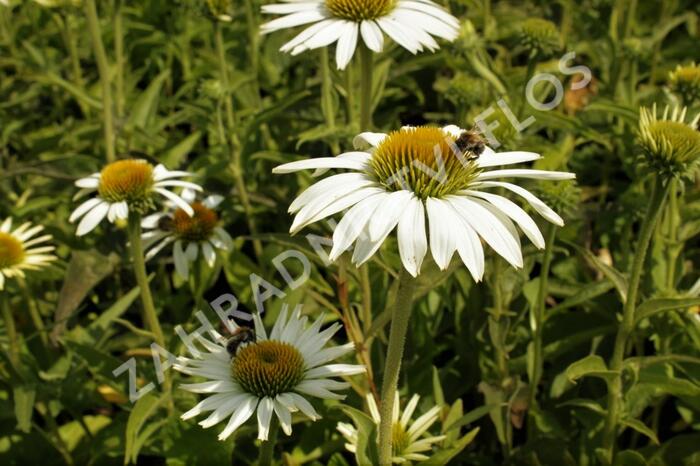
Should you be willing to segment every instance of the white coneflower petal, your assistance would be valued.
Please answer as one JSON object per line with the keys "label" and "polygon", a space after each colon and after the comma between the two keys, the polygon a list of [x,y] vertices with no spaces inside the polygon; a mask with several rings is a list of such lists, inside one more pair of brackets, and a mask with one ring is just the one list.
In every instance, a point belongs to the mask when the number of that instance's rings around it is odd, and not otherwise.
{"label": "white coneflower petal", "polygon": [[313,0],[311,1],[298,1],[262,6],[262,12],[266,14],[284,15],[261,25],[261,33],[266,34],[280,30],[305,25],[309,26],[281,47],[281,51],[295,55],[304,51],[327,46],[337,42],[336,55],[336,63],[339,69],[344,69],[353,57],[359,39],[372,51],[379,52],[383,49],[384,42],[383,33],[414,54],[424,49],[435,50],[439,47],[433,36],[452,41],[459,35],[459,21],[430,0],[414,1],[394,0]]}
{"label": "white coneflower petal", "polygon": [[210,415],[199,424],[207,428],[228,419],[227,425],[218,437],[224,440],[257,412],[258,438],[266,441],[273,413],[279,420],[284,432],[288,435],[292,432],[291,413],[300,411],[313,420],[320,418],[314,408],[301,394],[309,395],[327,399],[341,399],[342,395],[334,392],[347,388],[349,383],[333,381],[329,377],[348,376],[364,372],[365,367],[349,364],[325,364],[337,356],[347,353],[347,345],[332,354],[326,352],[335,348],[323,348],[329,338],[338,331],[339,326],[333,325],[321,332],[322,318],[317,319],[311,326],[305,327],[307,318],[301,316],[298,308],[291,316],[284,305],[268,337],[259,315],[254,315],[255,341],[241,348],[232,356],[227,352],[227,340],[214,332],[214,342],[202,337],[198,339],[206,351],[193,359],[180,357],[174,368],[182,373],[208,378],[206,382],[181,385],[184,390],[210,395],[183,415],[184,420],[211,411]]}
{"label": "white coneflower petal", "polygon": [[[392,463],[399,464],[414,461],[424,461],[430,457],[419,453],[430,451],[435,444],[445,439],[445,435],[435,436],[424,436],[428,430],[437,420],[439,416],[440,408],[435,406],[411,423],[411,418],[417,407],[420,397],[415,394],[410,400],[401,414],[398,391],[395,395],[394,409],[392,413]],[[346,449],[351,452],[357,451],[357,445],[359,438],[357,428],[351,424],[339,422],[336,428],[346,440]],[[371,394],[366,397],[371,417],[375,424],[380,425],[380,415],[374,398]]]}
{"label": "white coneflower petal", "polygon": [[161,165],[154,167],[144,160],[126,159],[111,163],[105,166],[102,171],[76,181],[75,185],[83,189],[75,197],[97,191],[97,196],[82,203],[74,210],[69,219],[70,223],[81,219],[75,234],[81,236],[91,231],[105,218],[111,223],[128,218],[130,209],[142,214],[154,208],[154,193],[159,194],[174,202],[184,202],[180,196],[169,191],[167,187],[184,187],[194,190],[202,190],[197,184],[172,179],[190,175],[185,172],[169,171]]}
{"label": "white coneflower petal", "polygon": [[0,225],[0,291],[4,289],[6,279],[25,276],[25,271],[32,271],[39,270],[58,258],[52,254],[46,254],[55,251],[55,246],[43,244],[52,239],[51,235],[35,236],[45,229],[40,225],[33,226],[27,222],[12,230],[12,220],[9,216]]}
{"label": "white coneflower petal", "polygon": [[573,173],[528,169],[487,169],[536,160],[541,157],[533,152],[515,151],[498,154],[483,144],[483,151],[474,154],[470,145],[461,150],[456,144],[465,131],[455,126],[442,128],[422,127],[405,127],[389,134],[363,132],[352,141],[355,147],[364,148],[365,152],[354,151],[337,157],[313,159],[288,163],[275,168],[274,173],[287,173],[307,169],[323,172],[334,167],[352,171],[331,176],[312,184],[291,203],[288,212],[296,214],[290,232],[295,233],[305,226],[347,209],[335,229],[329,259],[333,261],[355,244],[352,259],[357,266],[370,259],[393,230],[397,227],[399,251],[404,268],[413,276],[418,276],[424,258],[429,247],[439,268],[447,269],[456,251],[476,281],[482,280],[484,272],[484,256],[482,240],[515,267],[522,267],[523,261],[519,227],[538,248],[544,248],[544,239],[536,223],[523,209],[509,199],[484,190],[491,188],[503,188],[520,196],[547,220],[558,225],[564,224],[561,217],[534,195],[518,185],[494,180],[504,178],[526,178],[540,180],[563,180],[575,178]]}

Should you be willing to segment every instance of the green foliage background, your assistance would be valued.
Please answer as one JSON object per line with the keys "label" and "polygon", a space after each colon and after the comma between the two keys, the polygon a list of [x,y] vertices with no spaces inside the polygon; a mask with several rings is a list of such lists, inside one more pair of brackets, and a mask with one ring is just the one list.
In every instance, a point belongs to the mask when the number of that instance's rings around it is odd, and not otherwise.
{"label": "green foliage background", "polygon": [[[684,103],[696,115],[700,102],[684,100],[667,85],[669,71],[699,58],[696,1],[572,0],[519,2],[454,0],[439,1],[463,22],[461,38],[437,52],[414,56],[391,42],[375,60],[372,116],[377,130],[392,130],[403,124],[458,124],[466,128],[490,105],[505,129],[508,124],[495,103],[499,98],[537,120],[524,133],[500,132],[505,146],[543,153],[537,168],[575,171],[579,187],[539,188],[566,220],[566,227],[549,231],[555,239],[545,301],[543,334],[544,369],[535,400],[530,396],[533,360],[531,315],[538,305],[543,253],[524,244],[525,267],[515,271],[489,253],[485,283],[475,284],[457,259],[447,273],[428,263],[420,281],[400,383],[404,400],[413,392],[421,395],[420,413],[437,404],[444,406],[439,427],[448,436],[429,464],[509,464],[574,465],[596,464],[605,411],[609,360],[650,185],[639,166],[635,138],[639,105]],[[401,263],[391,239],[369,266],[371,297],[362,291],[360,274],[351,266],[340,276],[338,265],[326,266],[304,235],[330,236],[330,227],[318,223],[295,237],[288,236],[290,200],[312,181],[308,175],[273,176],[270,169],[279,163],[348,151],[358,128],[357,69],[351,78],[331,67],[332,93],[322,102],[323,51],[312,51],[293,57],[277,52],[292,32],[258,37],[259,3],[253,0],[224,5],[232,21],[217,21],[202,0],[98,1],[101,33],[109,63],[117,154],[163,162],[168,168],[191,170],[208,192],[224,194],[223,221],[237,243],[234,251],[187,283],[176,276],[164,253],[149,264],[151,286],[171,352],[183,350],[173,327],[197,328],[194,311],[223,293],[235,293],[245,309],[253,309],[249,276],[253,272],[285,290],[287,303],[303,303],[305,312],[344,321],[346,338],[360,344],[359,361],[371,364],[371,378],[356,377],[346,404],[362,410],[362,397],[380,380],[394,278]],[[3,464],[154,464],[251,464],[257,456],[254,425],[248,423],[230,442],[218,442],[214,433],[177,417],[195,403],[195,398],[176,389],[172,399],[157,389],[132,406],[125,375],[115,378],[111,371],[135,355],[141,384],[155,379],[147,335],[141,331],[140,312],[123,229],[104,224],[94,233],[78,239],[67,220],[73,208],[74,180],[99,170],[105,163],[101,86],[83,8],[66,2],[52,9],[24,0],[11,8],[0,6],[0,216],[42,223],[53,236],[61,260],[49,270],[28,277],[26,287],[10,282],[3,292],[21,334],[21,365],[14,371],[3,350],[0,387],[0,457]],[[644,273],[638,317],[625,359],[623,412],[616,465],[700,465],[700,275],[697,270],[700,197],[696,180],[677,185],[657,227]],[[275,456],[286,465],[354,463],[334,425],[349,416],[330,402],[319,409],[325,418],[313,424],[300,418],[291,437],[280,437]],[[525,82],[536,72],[550,72],[565,82],[565,100],[553,111],[537,112],[524,104]],[[270,260],[291,245],[312,259],[311,279],[295,291],[287,288]],[[527,18],[544,18],[556,23],[561,39],[549,53],[532,54],[520,39]],[[580,93],[569,91],[570,76],[561,73],[556,63],[565,51],[576,51],[575,64],[589,66],[595,80]],[[28,306],[37,306],[52,339],[46,347],[28,315]],[[266,320],[272,323],[282,302],[268,302]],[[542,101],[553,96],[545,86],[536,89]],[[220,32],[224,47],[224,61],[215,41]],[[231,102],[234,122],[227,121],[227,102]]]}

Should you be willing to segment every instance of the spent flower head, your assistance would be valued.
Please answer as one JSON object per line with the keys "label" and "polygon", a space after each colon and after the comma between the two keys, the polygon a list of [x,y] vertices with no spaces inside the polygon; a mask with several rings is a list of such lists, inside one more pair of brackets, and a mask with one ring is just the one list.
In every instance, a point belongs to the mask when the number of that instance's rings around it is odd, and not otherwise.
{"label": "spent flower head", "polygon": [[687,176],[697,165],[700,158],[700,133],[697,129],[700,114],[696,115],[690,122],[686,122],[686,108],[675,107],[671,112],[667,105],[662,115],[658,117],[655,103],[651,109],[643,107],[640,110],[640,118],[637,142],[643,153],[642,163],[654,172],[666,178]]}

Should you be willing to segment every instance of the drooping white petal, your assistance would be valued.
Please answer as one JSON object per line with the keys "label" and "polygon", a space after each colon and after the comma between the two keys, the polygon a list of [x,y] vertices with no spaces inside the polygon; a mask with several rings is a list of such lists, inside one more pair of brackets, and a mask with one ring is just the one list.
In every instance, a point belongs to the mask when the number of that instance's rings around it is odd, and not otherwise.
{"label": "drooping white petal", "polygon": [[231,417],[228,423],[224,429],[219,435],[218,437],[221,441],[225,440],[237,429],[251,417],[254,412],[258,402],[257,398],[251,395],[244,400]]}
{"label": "drooping white petal", "polygon": [[358,37],[359,27],[357,23],[348,21],[342,26],[343,31],[338,40],[338,43],[336,49],[336,63],[339,70],[344,70],[350,61],[355,51]]}
{"label": "drooping white petal", "polygon": [[377,24],[372,20],[363,20],[360,26],[360,30],[363,41],[369,49],[377,53],[381,52],[383,47],[383,35]]}
{"label": "drooping white petal", "polygon": [[542,158],[539,154],[531,152],[519,151],[497,153],[487,146],[477,160],[477,165],[481,168],[485,168],[495,166],[508,165],[532,161]]}
{"label": "drooping white petal", "polygon": [[452,226],[454,219],[453,213],[446,201],[439,199],[428,197],[426,200],[426,208],[428,216],[430,244],[431,253],[436,263],[441,270],[446,270],[449,266],[452,257],[457,248]]}
{"label": "drooping white petal", "polygon": [[420,272],[422,263],[428,248],[428,244],[425,227],[425,213],[422,201],[418,198],[413,196],[401,216],[398,225],[398,240],[399,250],[404,268],[415,278]]}
{"label": "drooping white petal", "polygon": [[522,197],[543,217],[547,220],[559,226],[563,226],[564,222],[562,218],[541,200],[527,190],[517,185],[505,182],[500,182],[491,181],[487,182],[474,183],[473,187],[485,188],[488,187],[501,187],[509,190]]}
{"label": "drooping white petal", "polygon": [[274,407],[273,399],[265,397],[260,400],[257,411],[258,429],[258,439],[265,441],[268,439],[270,423]]}
{"label": "drooping white petal", "polygon": [[107,214],[110,206],[110,204],[101,200],[88,212],[84,216],[77,228],[76,235],[78,236],[82,236],[93,230]]}

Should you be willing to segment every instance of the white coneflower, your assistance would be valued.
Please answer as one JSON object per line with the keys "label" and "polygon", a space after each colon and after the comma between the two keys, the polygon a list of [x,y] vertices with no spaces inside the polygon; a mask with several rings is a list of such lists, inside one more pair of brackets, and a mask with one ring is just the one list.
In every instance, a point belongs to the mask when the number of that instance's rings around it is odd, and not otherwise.
{"label": "white coneflower", "polygon": [[150,259],[168,245],[173,243],[173,257],[176,270],[181,277],[188,278],[189,272],[189,262],[195,262],[200,253],[209,267],[213,267],[216,260],[216,249],[227,251],[233,247],[232,237],[220,226],[219,217],[214,209],[222,202],[223,196],[210,195],[201,202],[195,201],[195,192],[188,189],[182,192],[182,199],[186,201],[193,211],[192,216],[180,207],[174,206],[170,212],[152,214],[142,220],[144,247],[147,251],[146,260]]}
{"label": "white coneflower", "polygon": [[33,226],[28,222],[21,225],[12,232],[12,218],[6,218],[0,225],[0,290],[4,289],[5,279],[25,276],[25,271],[38,270],[57,258],[51,253],[56,247],[44,244],[51,239],[51,235],[43,235],[36,237],[45,227],[39,225]]}
{"label": "white coneflower", "polygon": [[[445,439],[445,435],[435,436],[424,436],[439,417],[440,408],[436,405],[411,423],[411,418],[417,406],[420,396],[414,395],[410,400],[401,414],[400,412],[398,391],[396,391],[392,414],[392,462],[397,464],[415,461],[424,461],[430,458],[423,453],[432,450],[433,445]],[[355,454],[358,441],[358,430],[351,424],[339,422],[337,428],[347,441],[345,448]],[[370,393],[366,398],[372,419],[378,426],[380,422],[379,411],[374,397]]]}
{"label": "white coneflower", "polygon": [[655,172],[659,173],[666,177],[678,177],[686,175],[700,162],[700,134],[697,130],[697,126],[700,119],[700,112],[689,123],[685,122],[687,108],[676,107],[669,114],[669,106],[665,108],[661,118],[658,118],[655,103],[651,109],[641,107],[638,139],[638,143],[643,152],[643,162]]}
{"label": "white coneflower", "polygon": [[431,0],[286,0],[285,3],[266,5],[262,7],[263,13],[285,15],[260,26],[263,34],[279,30],[314,23],[281,48],[282,52],[290,52],[295,55],[307,50],[327,46],[337,41],[336,60],[338,69],[344,69],[350,61],[356,48],[359,37],[368,48],[376,53],[383,49],[383,32],[414,55],[425,48],[434,51],[440,47],[432,36],[452,41],[459,35],[459,21]]}
{"label": "white coneflower", "polygon": [[[213,331],[214,342],[199,336],[199,341],[206,350],[190,359],[181,357],[174,367],[180,372],[205,378],[205,382],[181,385],[187,391],[210,395],[181,416],[186,420],[206,412],[212,413],[199,424],[206,429],[227,420],[226,425],[219,435],[219,440],[224,440],[232,434],[257,411],[258,438],[267,441],[272,414],[276,415],[284,432],[290,436],[292,429],[291,413],[299,411],[313,420],[321,418],[306,397],[310,396],[325,399],[341,399],[345,397],[334,392],[349,387],[348,383],[336,381],[330,378],[358,374],[365,371],[364,366],[347,364],[329,364],[334,360],[354,350],[353,344],[331,347],[324,347],[330,339],[342,326],[336,323],[321,331],[323,319],[319,318],[307,328],[307,317],[302,317],[297,309],[290,318],[285,305],[268,335],[258,314],[254,314],[255,340],[245,345],[240,345],[236,351],[224,337]],[[240,334],[242,328],[237,328],[233,335]]]}
{"label": "white coneflower", "polygon": [[202,191],[201,187],[196,184],[174,179],[192,175],[183,171],[170,171],[160,164],[155,167],[146,161],[138,159],[126,159],[111,163],[104,167],[101,172],[92,174],[88,177],[77,180],[75,185],[83,189],[75,196],[78,198],[85,194],[97,191],[97,196],[82,203],[70,216],[70,223],[82,218],[75,234],[82,236],[93,230],[106,216],[110,222],[127,219],[131,208],[141,215],[154,208],[156,194],[165,197],[190,215],[195,214],[191,206],[178,195],[166,189],[172,187],[179,187]]}
{"label": "white coneflower", "polygon": [[399,249],[404,268],[414,277],[418,275],[429,246],[436,263],[444,271],[456,251],[476,281],[481,280],[484,273],[484,254],[480,237],[513,266],[521,268],[523,261],[517,225],[538,248],[544,248],[544,239],[534,220],[521,208],[508,198],[486,191],[491,188],[501,188],[519,195],[547,220],[558,225],[564,224],[561,217],[534,195],[518,185],[495,180],[502,178],[527,178],[545,180],[559,180],[576,178],[573,173],[525,169],[488,169],[539,159],[539,154],[520,151],[497,153],[483,144],[480,149],[464,147],[464,130],[453,125],[443,128],[427,127],[406,127],[388,134],[378,133],[362,133],[354,139],[356,147],[371,147],[366,151],[349,152],[336,157],[310,159],[277,166],[272,172],[287,173],[307,169],[325,170],[331,168],[348,169],[352,172],[332,176],[314,184],[295,199],[288,210],[296,215],[290,231],[295,233],[305,226],[349,208],[335,229],[330,259],[335,260],[354,243],[353,262],[359,265],[370,259],[397,225]]}

